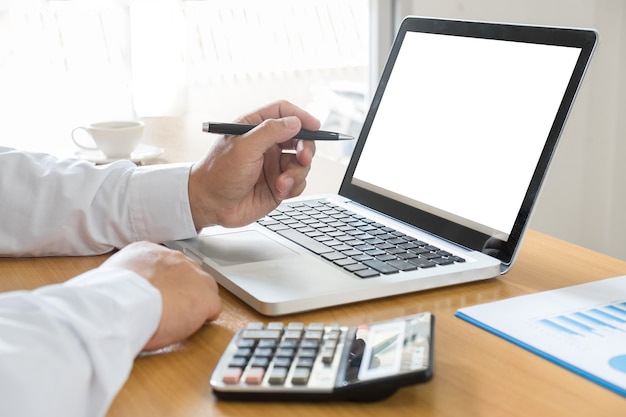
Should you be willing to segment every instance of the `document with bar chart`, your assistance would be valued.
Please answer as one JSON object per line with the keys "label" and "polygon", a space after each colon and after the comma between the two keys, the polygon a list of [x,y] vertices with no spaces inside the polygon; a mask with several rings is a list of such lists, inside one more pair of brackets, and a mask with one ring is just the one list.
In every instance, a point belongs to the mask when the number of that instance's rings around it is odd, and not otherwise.
{"label": "document with bar chart", "polygon": [[579,374],[623,396],[626,396],[626,275],[570,287],[507,299],[460,309],[456,312],[456,316],[508,340],[559,365]]}

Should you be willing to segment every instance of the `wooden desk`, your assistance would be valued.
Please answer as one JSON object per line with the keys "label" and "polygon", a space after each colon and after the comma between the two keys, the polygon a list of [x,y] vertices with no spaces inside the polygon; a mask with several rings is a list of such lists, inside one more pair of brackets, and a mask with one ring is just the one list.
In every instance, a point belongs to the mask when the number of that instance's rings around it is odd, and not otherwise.
{"label": "wooden desk", "polygon": [[[160,354],[138,358],[128,381],[109,410],[109,417],[151,417],[264,416],[285,415],[302,417],[311,416],[469,416],[620,416],[626,411],[626,399],[491,334],[454,317],[454,312],[460,307],[626,274],[626,263],[530,230],[516,264],[507,275],[486,281],[282,317],[283,321],[324,322],[339,322],[352,325],[428,310],[436,315],[435,358],[435,377],[429,383],[401,389],[389,399],[376,403],[241,403],[216,400],[209,388],[209,377],[221,353],[236,330],[250,321],[268,321],[222,289],[224,311],[218,320],[206,326],[188,340]],[[0,291],[30,288],[64,280],[100,264],[106,256],[76,258],[0,259]]]}

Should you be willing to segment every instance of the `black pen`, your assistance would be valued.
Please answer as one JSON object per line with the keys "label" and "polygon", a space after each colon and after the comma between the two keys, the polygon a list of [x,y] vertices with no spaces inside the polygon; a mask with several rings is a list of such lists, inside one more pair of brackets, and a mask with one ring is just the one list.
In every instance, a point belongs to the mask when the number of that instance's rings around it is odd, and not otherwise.
{"label": "black pen", "polygon": [[[258,125],[245,124],[225,123],[204,122],[202,130],[205,132],[228,135],[241,135],[248,132]],[[305,129],[301,129],[294,137],[294,138],[306,140],[321,140],[325,141],[346,140],[351,140],[355,138],[345,134],[321,130],[315,131]]]}

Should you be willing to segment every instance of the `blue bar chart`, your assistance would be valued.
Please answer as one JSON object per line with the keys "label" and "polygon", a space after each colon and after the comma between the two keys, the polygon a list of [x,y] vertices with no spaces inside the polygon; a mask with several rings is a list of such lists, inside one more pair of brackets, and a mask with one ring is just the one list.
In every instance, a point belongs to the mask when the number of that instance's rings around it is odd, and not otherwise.
{"label": "blue bar chart", "polygon": [[580,311],[543,318],[538,320],[538,322],[554,331],[577,337],[588,337],[592,336],[603,337],[617,332],[626,333],[626,302],[619,302],[614,304],[610,304]]}
{"label": "blue bar chart", "polygon": [[462,308],[456,312],[456,316],[497,335],[525,349],[626,397],[626,275],[588,283]]}

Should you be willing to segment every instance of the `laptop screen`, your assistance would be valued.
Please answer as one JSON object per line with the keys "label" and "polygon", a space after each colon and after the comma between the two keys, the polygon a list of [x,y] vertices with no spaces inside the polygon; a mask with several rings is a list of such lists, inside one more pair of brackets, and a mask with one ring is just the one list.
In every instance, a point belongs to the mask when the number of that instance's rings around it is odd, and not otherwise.
{"label": "laptop screen", "polygon": [[[517,33],[502,34],[502,26],[470,24],[460,33],[449,33],[445,30],[401,31],[373,102],[342,188],[351,188],[384,198],[373,201],[389,207],[388,200],[427,214],[417,225],[440,235],[439,224],[449,234],[448,238],[467,247],[484,250],[487,239],[516,244],[521,232],[515,228],[525,223],[556,143],[582,73],[580,67],[585,44],[553,41],[564,38],[547,31],[537,38],[533,27],[524,27]],[[452,28],[461,22],[449,21]],[[432,226],[427,223],[434,218],[438,219]]]}

